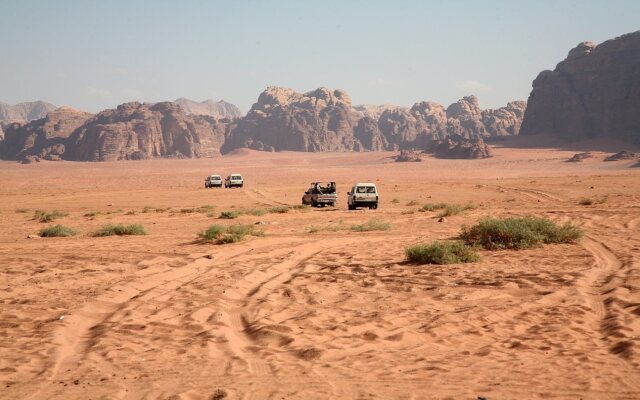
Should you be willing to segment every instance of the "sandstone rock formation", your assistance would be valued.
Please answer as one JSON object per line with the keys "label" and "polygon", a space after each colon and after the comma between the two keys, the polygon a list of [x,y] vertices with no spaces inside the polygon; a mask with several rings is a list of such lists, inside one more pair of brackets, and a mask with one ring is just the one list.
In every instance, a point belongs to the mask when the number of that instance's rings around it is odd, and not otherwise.
{"label": "sandstone rock formation", "polygon": [[583,153],[578,153],[574,154],[571,158],[566,161],[568,162],[581,162],[585,159],[592,158],[593,156],[594,155],[590,152],[581,152]]}
{"label": "sandstone rock formation", "polygon": [[623,151],[616,153],[605,158],[604,161],[618,161],[635,159],[637,157],[636,153],[635,153],[628,151]]}
{"label": "sandstone rock formation", "polygon": [[143,104],[136,102],[121,104],[116,109],[106,110],[98,114],[76,130],[69,138],[65,158],[72,160],[93,161],[107,161],[145,159],[168,156],[194,158],[215,156],[224,141],[226,125],[218,122],[212,117],[187,115],[176,103],[168,102],[152,104]]}
{"label": "sandstone rock formation", "polygon": [[0,102],[0,121],[6,120],[11,121],[29,121],[44,118],[48,112],[55,110],[57,108],[52,104],[41,101],[36,101],[32,102],[26,102],[17,104],[12,106],[6,103]]}
{"label": "sandstone rock formation", "polygon": [[583,42],[570,51],[566,59],[558,64],[554,70],[541,72],[534,81],[521,129],[522,135],[545,134],[553,134],[565,139],[573,141],[597,137],[608,137],[631,142],[640,143],[640,30],[596,45],[590,42]]}
{"label": "sandstone rock formation", "polygon": [[240,119],[237,125],[223,146],[223,153],[242,147],[246,147],[257,150],[274,151],[290,150],[295,151],[356,151],[363,150],[362,145],[354,136],[354,128],[357,124],[359,115],[352,107],[350,98],[345,91],[321,88],[305,93],[299,93],[287,88],[270,87],[260,94],[258,100],[244,118]]}
{"label": "sandstone rock formation", "polygon": [[360,105],[355,105],[354,108],[362,117],[368,117],[373,119],[377,121],[382,113],[387,110],[391,110],[399,107],[397,105],[389,104],[378,105],[366,104],[362,104]]}
{"label": "sandstone rock formation", "polygon": [[193,101],[185,98],[180,98],[175,101],[183,110],[186,114],[201,115],[209,116],[218,119],[233,119],[241,117],[241,113],[237,106],[222,100],[216,101],[210,99],[200,102]]}
{"label": "sandstone rock formation", "polygon": [[59,160],[64,153],[66,140],[71,134],[76,129],[86,122],[93,115],[68,107],[62,107],[48,113],[45,118],[32,121],[28,123],[10,123],[4,125],[5,138],[0,144],[0,158],[20,160],[28,156],[36,156],[40,158],[51,160]]}
{"label": "sandstone rock formation", "polygon": [[434,143],[430,148],[434,153],[437,158],[456,159],[479,159],[491,157],[492,155],[490,148],[485,144],[482,138],[478,137],[473,139],[459,138],[449,138]]}
{"label": "sandstone rock formation", "polygon": [[422,160],[421,154],[420,152],[407,150],[402,150],[399,155],[395,157],[395,162],[421,162]]}

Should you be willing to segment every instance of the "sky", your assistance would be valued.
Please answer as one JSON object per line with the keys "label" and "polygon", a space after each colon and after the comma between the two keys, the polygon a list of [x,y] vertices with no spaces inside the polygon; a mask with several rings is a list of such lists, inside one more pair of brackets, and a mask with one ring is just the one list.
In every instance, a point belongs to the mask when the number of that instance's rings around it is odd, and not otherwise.
{"label": "sky", "polygon": [[446,106],[467,94],[477,95],[483,108],[497,108],[512,100],[527,100],[533,80],[541,70],[552,69],[581,41],[601,42],[640,29],[640,0],[474,1],[355,1],[296,1],[94,0],[0,0],[0,101],[11,103],[39,100],[95,112],[129,101],[157,102],[186,97],[194,100],[223,99],[247,111],[267,86],[282,86],[305,92],[321,86],[348,91],[354,104],[394,104],[409,106],[418,101],[436,101]]}

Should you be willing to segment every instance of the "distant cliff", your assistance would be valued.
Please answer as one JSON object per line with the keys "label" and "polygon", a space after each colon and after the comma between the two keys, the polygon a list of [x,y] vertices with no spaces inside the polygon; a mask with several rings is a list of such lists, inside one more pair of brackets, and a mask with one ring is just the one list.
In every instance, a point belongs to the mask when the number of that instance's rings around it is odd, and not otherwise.
{"label": "distant cliff", "polygon": [[579,140],[597,137],[608,137],[631,142],[640,142],[640,30],[596,45],[590,42],[583,42],[570,51],[566,59],[558,64],[554,70],[541,72],[534,81],[521,129],[521,135],[552,134],[568,140]]}
{"label": "distant cliff", "polygon": [[57,108],[52,104],[41,101],[36,101],[32,102],[26,102],[17,104],[12,106],[6,103],[0,102],[0,121],[29,121],[44,118],[48,112],[55,110]]}
{"label": "distant cliff", "polygon": [[218,119],[227,118],[232,119],[241,117],[241,112],[236,105],[220,100],[222,101],[207,100],[200,102],[193,101],[185,98],[180,98],[174,101],[188,114],[209,116]]}

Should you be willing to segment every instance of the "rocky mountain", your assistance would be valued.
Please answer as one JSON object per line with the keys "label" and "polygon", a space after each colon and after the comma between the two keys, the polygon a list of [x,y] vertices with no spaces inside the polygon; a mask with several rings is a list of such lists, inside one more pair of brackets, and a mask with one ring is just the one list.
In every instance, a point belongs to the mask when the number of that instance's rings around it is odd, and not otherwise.
{"label": "rocky mountain", "polygon": [[545,134],[553,134],[570,141],[599,137],[608,137],[631,142],[640,142],[640,30],[596,45],[590,42],[583,42],[569,52],[565,60],[559,63],[553,71],[542,71],[534,81],[521,129],[522,135]]}
{"label": "rocky mountain", "polygon": [[209,116],[218,119],[233,119],[241,117],[241,113],[238,107],[230,103],[223,101],[215,101],[210,99],[200,102],[193,101],[185,98],[180,98],[175,101],[183,110],[186,114],[201,115]]}
{"label": "rocky mountain", "polygon": [[278,87],[268,87],[260,96],[245,117],[241,119],[223,146],[223,153],[241,147],[246,147],[257,150],[276,151],[288,150],[295,151],[358,151],[363,150],[361,143],[354,136],[354,127],[358,124],[359,115],[353,108],[349,97],[345,91],[321,88],[305,93],[299,93],[292,90]]}
{"label": "rocky mountain", "polygon": [[153,104],[132,102],[93,115],[65,107],[50,113],[44,118],[29,122],[1,123],[0,128],[0,158],[19,160],[52,160],[105,161],[140,159],[160,157],[210,157],[244,147],[266,151],[372,151],[426,149],[431,143],[453,137],[460,140],[516,134],[524,111],[524,102],[513,102],[502,108],[494,110],[481,110],[476,96],[468,96],[446,108],[435,102],[417,102],[411,108],[383,106],[377,110],[381,113],[354,108],[346,91],[321,88],[305,93],[278,87],[268,87],[261,95],[244,118],[218,118],[186,112],[178,102],[166,102]]}
{"label": "rocky mountain", "polygon": [[513,135],[518,133],[526,105],[523,101],[511,102],[505,107],[494,110],[481,110],[476,96],[468,96],[446,108],[435,102],[418,102],[410,108],[386,106],[352,106],[349,96],[344,91],[321,88],[305,93],[299,93],[290,89],[269,86],[260,96],[247,115],[238,122],[237,128],[233,129],[222,148],[223,153],[242,147],[270,151],[374,151],[425,148],[430,141],[441,140],[452,135],[463,138],[487,137]]}
{"label": "rocky mountain", "polygon": [[385,111],[389,109],[395,109],[399,107],[397,105],[389,104],[378,105],[366,104],[359,105],[355,105],[354,108],[362,117],[368,117],[373,119],[378,120],[381,114]]}
{"label": "rocky mountain", "polygon": [[433,142],[429,147],[428,151],[433,153],[437,158],[454,159],[479,159],[492,157],[491,149],[486,144],[481,137],[476,137],[471,139],[451,137],[443,140]]}
{"label": "rocky mountain", "polygon": [[62,107],[48,113],[46,117],[26,123],[22,122],[4,123],[5,138],[0,143],[0,158],[21,160],[28,156],[35,156],[50,160],[59,160],[66,151],[66,139],[79,127],[92,117],[92,115],[69,107]]}
{"label": "rocky mountain", "polygon": [[25,102],[14,105],[13,106],[6,103],[0,102],[0,121],[29,121],[44,118],[48,112],[55,110],[57,108],[52,104],[41,101],[36,101],[32,102]]}
{"label": "rocky mountain", "polygon": [[70,160],[89,161],[105,161],[147,159],[157,157],[181,157],[190,158],[211,157],[219,153],[220,147],[224,141],[226,125],[211,117],[186,114],[178,104],[170,102],[151,104],[143,104],[138,102],[124,103],[115,109],[106,110],[96,115],[74,131],[68,140],[68,149],[63,157]]}

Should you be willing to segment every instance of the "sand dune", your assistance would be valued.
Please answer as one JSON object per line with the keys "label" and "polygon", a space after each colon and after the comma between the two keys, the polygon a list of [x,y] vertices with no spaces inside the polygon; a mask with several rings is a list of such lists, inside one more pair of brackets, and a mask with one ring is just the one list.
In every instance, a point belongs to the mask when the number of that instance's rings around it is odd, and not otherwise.
{"label": "sand dune", "polygon": [[[495,158],[473,161],[428,159],[421,163],[392,163],[389,153],[262,153],[242,150],[231,156],[205,160],[164,160],[106,163],[0,163],[3,186],[0,196],[0,399],[452,399],[486,397],[490,399],[640,399],[640,172],[629,162],[603,163],[604,153],[582,163],[564,163],[575,151],[495,148]],[[518,251],[482,251],[479,263],[442,266],[420,266],[404,262],[404,248],[414,243],[456,237],[461,227],[489,215],[537,215],[582,225],[587,236],[579,243]],[[339,207],[219,220],[216,214],[225,210],[297,204],[310,181],[329,179],[338,181]],[[227,245],[198,244],[195,235],[210,225],[256,224],[266,235]],[[60,210],[70,214],[56,222],[79,229],[80,235],[68,238],[25,239],[46,225],[31,219],[35,209]],[[379,210],[346,211],[346,193],[351,183],[366,180],[377,182],[382,196]],[[422,203],[475,201],[477,208],[438,223],[433,213],[415,211]],[[144,236],[95,238],[87,235],[105,223],[142,223],[150,234]],[[245,189],[203,189],[203,178],[212,173],[224,174],[241,171],[247,182]],[[374,217],[391,222],[391,231],[359,233],[337,228],[365,222]],[[205,205],[215,205],[215,215],[184,210]],[[586,197],[602,201],[588,207],[577,204]],[[308,227],[329,228],[309,234]]]}

